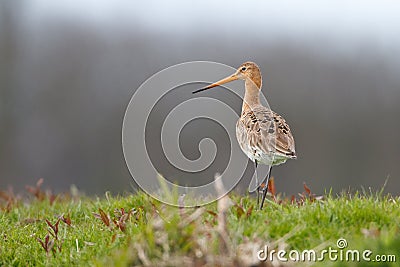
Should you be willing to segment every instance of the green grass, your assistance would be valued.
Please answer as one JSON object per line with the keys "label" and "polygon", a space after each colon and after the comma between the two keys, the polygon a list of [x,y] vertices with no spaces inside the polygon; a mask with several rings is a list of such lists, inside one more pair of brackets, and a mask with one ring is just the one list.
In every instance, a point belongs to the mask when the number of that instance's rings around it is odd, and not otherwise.
{"label": "green grass", "polygon": [[[59,195],[54,201],[48,195],[36,192],[36,198],[17,200],[3,192],[3,198],[7,200],[0,203],[0,266],[139,266],[143,265],[174,266],[190,266],[194,264],[212,266],[244,266],[258,263],[255,252],[267,245],[271,249],[299,250],[312,249],[321,250],[330,247],[337,249],[336,240],[344,237],[348,243],[347,249],[369,250],[373,252],[371,258],[378,254],[395,255],[396,259],[395,263],[359,262],[334,262],[327,260],[315,263],[316,266],[398,266],[400,259],[400,199],[379,194],[343,194],[339,196],[326,195],[323,200],[317,200],[307,195],[301,203],[292,203],[288,200],[282,202],[270,200],[262,211],[255,210],[256,199],[247,196],[229,195],[232,205],[226,210],[226,217],[222,216],[218,217],[217,202],[199,209],[181,209],[165,205],[142,193],[123,196],[106,196],[99,198],[80,196]],[[54,245],[47,253],[38,240],[45,240],[45,235],[49,235],[49,243]],[[59,222],[57,235],[46,222],[46,218],[54,226],[61,214],[64,219]],[[226,218],[226,227],[218,228],[218,221],[222,218]],[[110,218],[110,223],[107,227],[107,214]],[[71,219],[70,227],[66,222]],[[102,219],[100,208],[104,213]]]}

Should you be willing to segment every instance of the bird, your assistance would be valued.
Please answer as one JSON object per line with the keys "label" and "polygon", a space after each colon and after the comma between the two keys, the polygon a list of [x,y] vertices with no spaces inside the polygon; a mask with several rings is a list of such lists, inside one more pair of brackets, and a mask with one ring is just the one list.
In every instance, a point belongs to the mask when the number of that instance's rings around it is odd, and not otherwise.
{"label": "bird", "polygon": [[[296,159],[295,142],[292,132],[284,118],[277,113],[266,107],[260,103],[260,94],[262,86],[262,77],[260,69],[256,63],[252,62],[245,62],[231,75],[207,86],[192,92],[194,94],[219,86],[235,80],[244,80],[245,88],[245,92],[240,116],[236,124],[236,136],[240,147],[250,160],[254,162],[256,171],[259,164],[269,165],[270,169],[263,183],[257,185],[257,206],[262,210],[268,189],[268,184],[272,171],[272,167],[285,163],[288,159]],[[262,192],[262,199],[260,205],[260,189]]]}

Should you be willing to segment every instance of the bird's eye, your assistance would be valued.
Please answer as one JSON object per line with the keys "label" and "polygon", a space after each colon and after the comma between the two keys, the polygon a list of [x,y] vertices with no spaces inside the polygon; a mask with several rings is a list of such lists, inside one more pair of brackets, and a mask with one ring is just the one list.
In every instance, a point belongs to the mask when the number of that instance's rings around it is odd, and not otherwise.
{"label": "bird's eye", "polygon": [[241,70],[244,71],[246,70],[246,67],[242,67]]}

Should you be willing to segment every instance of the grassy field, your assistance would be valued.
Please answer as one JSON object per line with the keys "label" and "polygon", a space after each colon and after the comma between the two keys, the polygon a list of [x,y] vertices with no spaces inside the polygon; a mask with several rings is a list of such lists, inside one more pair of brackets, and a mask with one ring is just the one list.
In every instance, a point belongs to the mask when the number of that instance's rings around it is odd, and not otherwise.
{"label": "grassy field", "polygon": [[[287,252],[281,258],[289,258],[288,262],[277,260],[277,253],[272,254],[274,266],[299,264],[289,259],[297,257],[304,265],[328,266],[400,266],[400,197],[384,196],[380,193],[344,193],[338,196],[327,195],[320,197],[315,197],[307,187],[300,196],[285,199],[278,196],[271,196],[262,211],[256,210],[254,198],[232,194],[217,202],[204,207],[188,209],[166,206],[143,193],[121,196],[85,197],[73,190],[69,193],[57,195],[42,191],[39,183],[37,187],[27,187],[30,196],[21,198],[8,191],[2,191],[0,195],[0,266],[179,266],[271,266],[270,258],[262,262],[256,258],[266,256],[258,250],[268,248],[268,252],[282,250]],[[349,250],[360,250],[360,261],[345,261]],[[316,251],[316,262],[302,261],[302,257],[312,256],[311,252],[303,252],[312,249]],[[337,251],[337,261],[329,260],[329,248]],[[338,249],[344,241],[348,242],[346,248]],[[363,253],[367,254],[370,261],[362,260]],[[319,261],[321,254],[325,256],[324,261]]]}

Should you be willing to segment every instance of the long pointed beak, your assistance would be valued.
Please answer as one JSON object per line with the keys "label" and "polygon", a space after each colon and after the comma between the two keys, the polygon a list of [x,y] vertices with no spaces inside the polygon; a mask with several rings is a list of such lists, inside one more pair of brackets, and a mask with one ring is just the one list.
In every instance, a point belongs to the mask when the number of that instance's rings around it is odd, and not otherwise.
{"label": "long pointed beak", "polygon": [[209,85],[205,87],[192,92],[193,94],[210,89],[214,87],[216,87],[229,82],[236,80],[238,80],[238,78],[236,74],[234,74],[232,75],[214,83]]}

